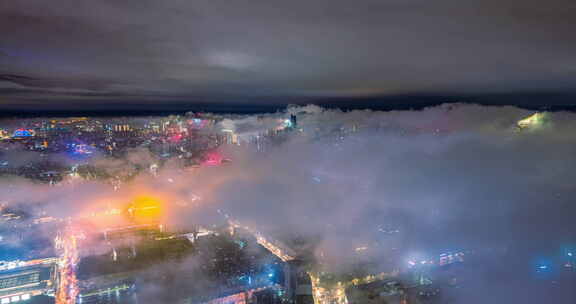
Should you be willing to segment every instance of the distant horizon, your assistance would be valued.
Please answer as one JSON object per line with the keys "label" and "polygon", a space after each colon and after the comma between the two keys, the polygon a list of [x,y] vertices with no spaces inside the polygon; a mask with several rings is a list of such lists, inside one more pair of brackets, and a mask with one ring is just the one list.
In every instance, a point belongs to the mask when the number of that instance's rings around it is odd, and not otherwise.
{"label": "distant horizon", "polygon": [[444,104],[475,104],[487,106],[513,106],[524,109],[543,111],[576,111],[576,93],[539,93],[535,94],[493,94],[458,96],[428,95],[406,95],[352,98],[311,99],[307,101],[288,103],[271,103],[267,104],[255,103],[178,102],[154,103],[147,102],[117,103],[104,103],[93,101],[86,102],[54,103],[43,105],[42,103],[0,104],[0,117],[34,117],[95,116],[141,116],[182,114],[189,112],[244,114],[273,113],[280,111],[291,105],[307,105],[311,104],[331,109],[339,109],[344,111],[359,110],[389,111],[402,110],[419,110]]}

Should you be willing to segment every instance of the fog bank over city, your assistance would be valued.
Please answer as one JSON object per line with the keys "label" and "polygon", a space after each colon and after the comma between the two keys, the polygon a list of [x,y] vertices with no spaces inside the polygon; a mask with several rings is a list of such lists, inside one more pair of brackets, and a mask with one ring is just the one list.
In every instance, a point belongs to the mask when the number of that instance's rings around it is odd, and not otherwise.
{"label": "fog bank over city", "polygon": [[[6,206],[32,210],[41,208],[47,215],[60,218],[73,217],[128,200],[138,194],[161,198],[167,224],[188,230],[197,225],[210,226],[223,224],[231,218],[261,231],[301,251],[310,252],[318,262],[318,270],[342,273],[364,263],[377,272],[401,269],[411,262],[425,260],[447,251],[465,252],[467,264],[461,278],[464,287],[446,292],[453,303],[569,303],[576,298],[575,291],[556,291],[555,281],[565,266],[561,251],[576,244],[573,197],[575,192],[576,114],[568,112],[537,113],[509,106],[493,107],[464,104],[447,104],[418,111],[350,111],[328,110],[315,106],[291,107],[279,113],[252,115],[220,115],[210,131],[232,134],[232,140],[209,152],[229,161],[222,165],[181,168],[181,159],[161,157],[144,148],[133,148],[123,156],[112,157],[100,152],[79,161],[62,154],[53,155],[53,161],[70,167],[79,162],[101,168],[111,176],[127,174],[131,177],[121,183],[65,175],[60,183],[39,183],[23,177],[2,177],[0,201]],[[1,160],[19,164],[33,161],[33,153],[10,148],[15,144],[2,143]],[[251,143],[270,129],[283,131],[278,142],[263,149]],[[543,263],[553,265],[543,279],[539,270]]]}

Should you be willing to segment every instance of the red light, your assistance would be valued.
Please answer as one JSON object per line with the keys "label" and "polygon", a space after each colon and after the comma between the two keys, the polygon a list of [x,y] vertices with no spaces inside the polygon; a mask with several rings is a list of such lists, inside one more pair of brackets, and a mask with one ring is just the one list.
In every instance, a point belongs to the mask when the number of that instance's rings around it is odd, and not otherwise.
{"label": "red light", "polygon": [[217,152],[212,152],[208,154],[206,159],[203,163],[203,165],[208,166],[217,166],[221,164],[223,159],[223,157]]}
{"label": "red light", "polygon": [[182,140],[183,136],[182,134],[178,133],[179,134],[175,134],[170,137],[170,141],[174,142],[178,142]]}

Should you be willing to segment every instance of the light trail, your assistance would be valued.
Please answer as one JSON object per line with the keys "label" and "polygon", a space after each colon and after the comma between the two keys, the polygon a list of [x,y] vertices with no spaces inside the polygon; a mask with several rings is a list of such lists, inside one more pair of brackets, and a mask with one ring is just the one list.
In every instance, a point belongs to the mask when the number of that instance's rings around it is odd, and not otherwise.
{"label": "light trail", "polygon": [[251,303],[254,294],[261,291],[268,289],[281,288],[276,284],[274,285],[261,287],[248,290],[227,296],[211,300],[207,302],[201,304],[242,304]]}
{"label": "light trail", "polygon": [[116,292],[128,290],[132,289],[133,287],[132,285],[124,284],[116,286],[115,286],[111,288],[97,290],[97,291],[80,295],[80,298],[84,298],[93,296],[97,296],[105,294],[110,294]]}
{"label": "light trail", "polygon": [[346,282],[339,282],[334,286],[329,287],[321,283],[320,275],[312,272],[308,272],[311,281],[314,304],[348,304],[348,300],[346,294],[346,289],[352,286],[357,286],[371,283],[377,281],[383,280],[398,276],[399,272],[395,271],[390,273],[385,273],[385,272],[373,275],[369,275],[359,278],[355,278]]}
{"label": "light trail", "polygon": [[56,304],[75,304],[79,293],[78,282],[76,276],[76,269],[79,258],[78,249],[78,239],[71,228],[67,227],[63,232],[56,237],[55,242],[55,246],[60,255],[58,265],[58,287],[56,293]]}
{"label": "light trail", "polygon": [[346,286],[340,282],[336,283],[338,284],[331,289],[321,286],[320,279],[320,275],[316,274],[312,272],[307,273],[310,277],[314,302],[314,304],[348,304],[348,300],[345,292]]}
{"label": "light trail", "polygon": [[384,272],[372,275],[368,275],[364,277],[360,278],[355,278],[345,283],[344,284],[345,288],[347,288],[351,286],[355,286],[367,284],[374,282],[392,278],[398,276],[400,272],[397,270],[394,271],[390,273],[388,273]]}

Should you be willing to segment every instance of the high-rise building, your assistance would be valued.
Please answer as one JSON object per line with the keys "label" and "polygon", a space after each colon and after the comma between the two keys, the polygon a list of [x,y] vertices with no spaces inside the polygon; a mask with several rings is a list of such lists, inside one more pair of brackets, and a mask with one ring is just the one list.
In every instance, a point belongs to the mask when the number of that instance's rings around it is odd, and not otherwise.
{"label": "high-rise building", "polygon": [[292,114],[291,114],[290,118],[291,126],[292,128],[296,128],[297,126],[297,119],[296,115]]}

